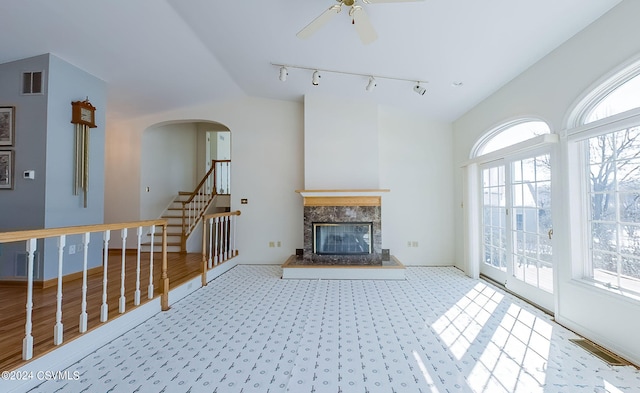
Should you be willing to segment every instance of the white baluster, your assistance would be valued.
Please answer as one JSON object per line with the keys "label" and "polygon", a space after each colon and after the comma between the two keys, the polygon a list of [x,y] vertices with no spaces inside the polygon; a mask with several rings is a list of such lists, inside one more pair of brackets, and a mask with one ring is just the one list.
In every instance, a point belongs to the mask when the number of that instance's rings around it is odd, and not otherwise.
{"label": "white baluster", "polygon": [[222,217],[222,243],[224,248],[222,252],[225,261],[230,258],[229,257],[229,216],[226,216]]}
{"label": "white baluster", "polygon": [[215,217],[215,232],[214,245],[215,243],[214,250],[214,265],[217,266],[220,261],[219,258],[219,217]]}
{"label": "white baluster", "polygon": [[66,244],[66,235],[61,235],[58,239],[58,268],[57,291],[56,323],[54,327],[54,345],[59,345],[63,343],[63,335],[62,312],[62,282],[63,266],[64,248]]}
{"label": "white baluster", "polygon": [[213,266],[213,218],[209,218],[209,235],[208,233],[209,241],[209,250],[208,267],[210,270]]}
{"label": "white baluster", "polygon": [[[154,255],[154,241],[155,229],[155,225],[151,225],[151,242],[150,261],[150,265],[148,293],[148,298],[151,299],[153,298],[154,292],[153,276],[154,260],[153,261]],[[165,229],[166,231],[166,227],[162,227]]]}
{"label": "white baluster", "polygon": [[33,275],[34,255],[36,248],[36,239],[31,239],[26,242],[26,250],[28,258],[27,269],[27,285],[26,315],[25,332],[25,337],[23,340],[23,345],[22,360],[28,360],[33,357],[33,346],[32,325],[33,295]]}
{"label": "white baluster", "polygon": [[106,230],[103,235],[103,270],[103,286],[102,301],[100,319],[101,322],[106,322],[108,319],[108,309],[107,296],[108,262],[108,247],[110,239],[110,230]]}
{"label": "white baluster", "polygon": [[125,273],[126,263],[125,265],[126,257],[126,248],[127,228],[123,228],[121,231],[122,245],[121,273],[121,283],[119,303],[119,313],[124,313],[126,310],[125,285]]}
{"label": "white baluster", "polygon": [[140,305],[140,262],[141,246],[142,228],[140,225],[137,229],[137,248],[136,271],[136,289],[134,293],[134,305]]}
{"label": "white baluster", "polygon": [[90,233],[85,233],[83,236],[83,273],[82,292],[81,311],[79,323],[79,330],[81,334],[87,331],[88,316],[87,313],[87,275],[88,253],[90,237]]}
{"label": "white baluster", "polygon": [[232,257],[235,257],[236,255],[236,234],[237,220],[237,216],[233,216],[232,221],[233,230],[232,243]]}

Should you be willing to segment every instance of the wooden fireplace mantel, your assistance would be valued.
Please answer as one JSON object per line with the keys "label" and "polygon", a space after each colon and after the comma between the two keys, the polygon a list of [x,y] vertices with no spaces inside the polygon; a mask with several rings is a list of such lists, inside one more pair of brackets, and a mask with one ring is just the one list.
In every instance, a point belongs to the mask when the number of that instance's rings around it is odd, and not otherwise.
{"label": "wooden fireplace mantel", "polygon": [[344,189],[340,190],[295,190],[303,196],[304,206],[381,206],[381,198],[383,193],[390,192],[390,189]]}

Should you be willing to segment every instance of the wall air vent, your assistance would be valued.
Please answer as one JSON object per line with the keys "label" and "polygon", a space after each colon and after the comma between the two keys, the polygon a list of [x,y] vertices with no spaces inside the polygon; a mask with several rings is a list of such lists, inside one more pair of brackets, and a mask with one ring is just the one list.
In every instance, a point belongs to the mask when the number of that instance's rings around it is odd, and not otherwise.
{"label": "wall air vent", "polygon": [[38,71],[36,72],[24,72],[22,75],[22,94],[43,94],[43,71]]}

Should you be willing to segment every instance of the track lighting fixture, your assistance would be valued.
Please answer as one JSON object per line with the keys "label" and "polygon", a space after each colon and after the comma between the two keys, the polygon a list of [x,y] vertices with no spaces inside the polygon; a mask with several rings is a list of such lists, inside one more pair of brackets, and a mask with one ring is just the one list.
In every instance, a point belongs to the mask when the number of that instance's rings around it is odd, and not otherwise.
{"label": "track lighting fixture", "polygon": [[284,66],[283,65],[280,69],[279,80],[284,82],[285,81],[286,81],[288,75],[288,71],[286,67]]}
{"label": "track lighting fixture", "polygon": [[282,63],[270,63],[274,66],[279,67],[279,78],[281,81],[285,81],[288,75],[288,69],[296,69],[313,71],[312,78],[312,83],[314,86],[318,86],[321,78],[320,72],[332,73],[336,74],[349,75],[361,77],[367,77],[368,81],[365,90],[369,92],[373,91],[377,85],[377,79],[383,79],[415,83],[413,90],[420,95],[424,95],[426,92],[426,88],[421,85],[426,83],[428,81],[403,78],[359,73],[317,68],[293,65],[286,65]]}
{"label": "track lighting fixture", "polygon": [[376,86],[377,86],[375,78],[372,76],[370,76],[366,88],[365,88],[367,92],[369,92],[373,91]]}

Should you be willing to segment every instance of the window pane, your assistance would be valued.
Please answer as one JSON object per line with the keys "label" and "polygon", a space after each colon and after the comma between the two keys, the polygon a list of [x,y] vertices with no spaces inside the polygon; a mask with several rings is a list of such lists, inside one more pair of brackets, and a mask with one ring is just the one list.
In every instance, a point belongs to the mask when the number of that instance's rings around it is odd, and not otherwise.
{"label": "window pane", "polygon": [[622,260],[622,273],[623,275],[636,280],[640,279],[640,259],[635,258],[623,257]]}
{"label": "window pane", "polygon": [[588,143],[589,154],[587,175],[590,183],[589,191],[590,205],[591,249],[591,264],[592,270],[587,272],[593,279],[611,288],[640,293],[640,128],[633,127],[591,138]]}
{"label": "window pane", "polygon": [[593,221],[615,221],[616,217],[616,213],[615,194],[611,193],[598,193],[592,195],[591,206],[591,217]]}
{"label": "window pane", "polygon": [[640,223],[640,193],[636,192],[632,193],[620,193],[619,200],[620,198],[621,212],[621,221],[625,222],[629,222]]}
{"label": "window pane", "polygon": [[592,226],[592,242],[594,250],[605,250],[615,252],[617,248],[616,243],[616,225],[612,224],[594,223]]}
{"label": "window pane", "polygon": [[[603,271],[600,276],[600,278],[603,282],[610,283],[612,282],[610,276],[611,275],[602,274],[607,272],[616,273],[617,271],[617,257],[610,253],[594,252],[593,255],[593,261],[594,269],[603,270]],[[594,278],[597,279],[598,275],[594,273]]]}
{"label": "window pane", "polygon": [[546,123],[542,121],[528,121],[526,122],[520,123],[507,128],[501,131],[491,138],[482,146],[478,149],[477,156],[491,152],[535,137],[541,135],[550,133],[550,129]]}
{"label": "window pane", "polygon": [[585,123],[590,123],[599,119],[605,118],[634,108],[640,107],[640,74],[622,85],[606,96],[589,114],[586,119]]}

